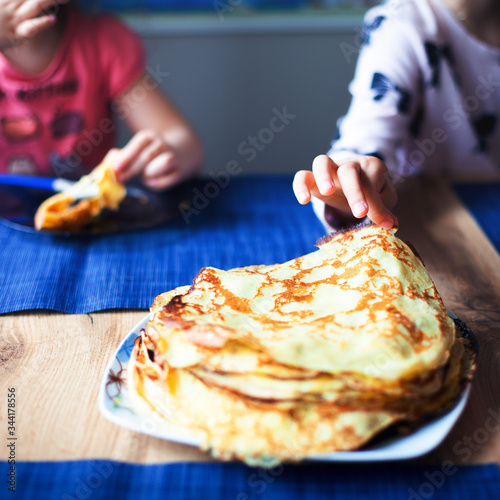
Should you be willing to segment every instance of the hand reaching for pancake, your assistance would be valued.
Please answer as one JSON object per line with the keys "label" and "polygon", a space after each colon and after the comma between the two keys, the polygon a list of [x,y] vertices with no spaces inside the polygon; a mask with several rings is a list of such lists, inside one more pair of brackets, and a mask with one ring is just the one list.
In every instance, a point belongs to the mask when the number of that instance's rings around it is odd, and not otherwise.
{"label": "hand reaching for pancake", "polygon": [[398,218],[391,212],[397,200],[397,194],[391,182],[387,168],[383,162],[376,157],[366,156],[359,156],[335,162],[326,155],[318,155],[313,162],[312,171],[303,170],[296,173],[293,183],[293,189],[296,197],[301,204],[306,204],[310,202],[312,196],[322,200],[328,206],[340,212],[343,218],[352,218],[355,225],[355,218],[359,219],[367,216],[376,224],[383,228],[388,229],[398,225]]}

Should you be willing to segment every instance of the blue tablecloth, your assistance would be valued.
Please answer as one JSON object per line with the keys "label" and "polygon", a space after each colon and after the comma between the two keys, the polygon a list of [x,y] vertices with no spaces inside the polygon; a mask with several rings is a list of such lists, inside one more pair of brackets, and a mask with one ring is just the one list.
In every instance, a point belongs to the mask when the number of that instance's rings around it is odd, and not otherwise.
{"label": "blue tablecloth", "polygon": [[467,208],[498,251],[500,252],[500,182],[494,182],[492,183],[473,183],[455,184],[454,187],[457,193]]}
{"label": "blue tablecloth", "polygon": [[34,233],[25,233],[0,224],[0,313],[34,309],[50,309],[71,313],[81,313],[114,308],[148,308],[156,295],[181,285],[190,284],[199,269],[207,265],[223,269],[254,264],[269,264],[283,262],[314,250],[314,242],[325,233],[311,208],[299,205],[291,191],[291,176],[279,177],[259,177],[234,178],[216,197],[209,189],[209,198],[197,200],[197,207],[208,206],[186,216],[190,224],[181,216],[175,221],[153,229],[91,237],[68,237]]}
{"label": "blue tablecloth", "polygon": [[[291,177],[258,176],[235,178],[197,214],[190,215],[188,225],[181,216],[175,221],[154,229],[91,237],[66,237],[22,232],[0,224],[0,313],[34,309],[51,309],[71,313],[82,313],[115,308],[148,308],[156,295],[180,285],[189,284],[202,266],[211,266],[224,269],[253,264],[269,264],[285,261],[314,250],[314,242],[324,233],[310,206],[304,207],[296,202],[291,189]],[[455,184],[457,193],[495,246],[500,252],[500,183],[482,184]]]}
{"label": "blue tablecloth", "polygon": [[[2,480],[1,498],[67,500],[83,499],[158,500],[162,499],[175,500],[186,499],[201,500],[300,500],[362,500],[369,499],[392,500],[496,500],[500,498],[500,475],[497,465],[469,466],[458,466],[447,464],[439,466],[419,466],[392,464],[363,465],[359,464],[345,465],[330,463],[309,463],[297,466],[287,465],[268,470],[249,468],[241,464],[203,463],[152,465],[134,465],[101,460],[95,461],[16,463],[16,495],[7,491],[9,484]],[[2,478],[6,478],[7,463],[3,462],[0,467]]]}

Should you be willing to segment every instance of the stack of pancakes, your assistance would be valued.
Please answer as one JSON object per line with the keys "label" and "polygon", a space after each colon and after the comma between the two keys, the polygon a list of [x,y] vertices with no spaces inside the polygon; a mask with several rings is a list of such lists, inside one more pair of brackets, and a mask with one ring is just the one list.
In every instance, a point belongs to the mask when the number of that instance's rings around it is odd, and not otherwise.
{"label": "stack of pancakes", "polygon": [[136,342],[128,367],[128,389],[169,422],[189,429],[199,437],[203,447],[222,459],[239,458],[250,464],[267,464],[285,460],[298,460],[317,453],[358,449],[379,432],[395,423],[413,423],[448,410],[455,401],[472,373],[475,359],[466,339],[460,337],[419,257],[390,230],[367,226],[326,238],[319,242],[319,250],[283,264],[242,268],[226,271],[207,267],[200,271],[190,287],[182,287],[157,297],[152,307],[151,319]]}

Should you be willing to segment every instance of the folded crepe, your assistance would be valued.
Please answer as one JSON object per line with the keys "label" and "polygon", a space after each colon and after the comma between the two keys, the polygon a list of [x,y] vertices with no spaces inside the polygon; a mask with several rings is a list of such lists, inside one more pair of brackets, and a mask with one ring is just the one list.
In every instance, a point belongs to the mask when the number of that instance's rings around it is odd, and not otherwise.
{"label": "folded crepe", "polygon": [[[39,207],[34,218],[35,228],[39,230],[47,230],[67,232],[79,232],[105,209],[116,210],[126,195],[126,188],[118,179],[113,168],[113,159],[116,154],[116,150],[111,150],[97,167],[65,191],[55,194],[43,202]],[[98,189],[95,196],[81,199],[81,194],[91,185],[95,185]]]}
{"label": "folded crepe", "polygon": [[449,410],[474,372],[475,356],[469,340],[460,336],[420,258],[390,230],[367,226],[325,238],[318,243],[319,250],[282,264],[242,268],[226,271],[208,267],[200,271],[190,287],[182,287],[157,297],[151,309],[151,319],[136,342],[128,367],[128,383],[131,393],[172,424],[184,426],[197,435],[203,448],[222,459],[240,458],[250,464],[273,464],[285,460],[298,460],[318,453],[358,449],[386,427],[398,423],[415,423]]}

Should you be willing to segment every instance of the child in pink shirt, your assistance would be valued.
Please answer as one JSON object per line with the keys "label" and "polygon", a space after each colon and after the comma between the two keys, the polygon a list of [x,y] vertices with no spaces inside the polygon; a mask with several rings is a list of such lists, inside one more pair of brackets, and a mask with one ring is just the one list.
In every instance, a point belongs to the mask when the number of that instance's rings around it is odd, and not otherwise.
{"label": "child in pink shirt", "polygon": [[159,82],[146,72],[143,48],[137,36],[113,17],[83,15],[63,0],[0,0],[0,172],[5,172],[51,176],[77,177],[95,167],[115,143],[116,127],[112,119],[113,112],[124,120],[135,134],[117,157],[116,171],[123,182],[137,176],[151,189],[165,189],[195,174],[201,165],[203,154],[201,143],[193,129],[159,89]]}

